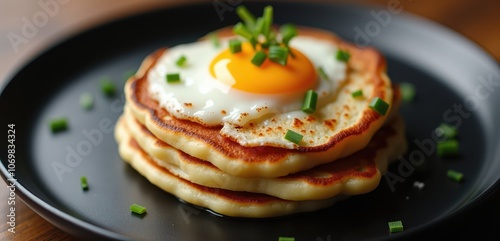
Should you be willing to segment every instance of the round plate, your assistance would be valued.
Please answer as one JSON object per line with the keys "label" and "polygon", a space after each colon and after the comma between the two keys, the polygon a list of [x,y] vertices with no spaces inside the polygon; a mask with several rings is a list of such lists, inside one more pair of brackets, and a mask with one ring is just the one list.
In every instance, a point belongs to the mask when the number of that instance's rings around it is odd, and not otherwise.
{"label": "round plate", "polygon": [[[137,69],[144,57],[159,47],[195,41],[206,33],[238,22],[235,12],[227,11],[219,16],[212,3],[157,10],[109,23],[82,33],[48,50],[19,71],[4,88],[0,97],[1,126],[5,130],[15,123],[15,172],[18,194],[34,210],[60,228],[77,236],[91,238],[161,240],[276,240],[281,236],[290,236],[300,240],[325,240],[394,239],[425,234],[458,218],[493,192],[500,175],[500,137],[496,132],[500,117],[498,112],[500,73],[497,63],[474,44],[448,30],[427,21],[390,10],[349,6],[299,3],[275,3],[275,22],[279,24],[290,22],[330,30],[361,47],[372,44],[387,57],[389,75],[394,82],[410,82],[417,87],[417,99],[403,105],[401,111],[406,121],[409,152],[393,165],[376,190],[368,194],[357,196],[320,211],[272,219],[237,219],[217,216],[182,202],[151,184],[120,159],[113,136],[113,125],[122,111],[124,100],[122,91],[125,72]],[[435,153],[434,129],[443,122],[456,126],[459,131],[460,154],[452,158],[439,158]],[[69,130],[54,134],[50,132],[49,121],[57,116],[69,119]],[[101,94],[100,81],[108,77],[117,86],[117,96],[109,98]],[[85,112],[79,105],[79,96],[85,92],[91,93],[95,101],[94,109]],[[0,145],[3,177],[8,179],[8,144]],[[405,232],[389,234],[387,222],[402,219]],[[142,217],[131,214],[128,207],[133,203],[138,203],[148,208],[148,213]],[[450,168],[464,173],[464,181],[457,183],[446,178]],[[266,3],[248,3],[248,7],[254,12],[261,12]],[[86,176],[90,187],[88,191],[81,191],[80,176]],[[413,187],[415,180],[426,184],[422,190]]]}

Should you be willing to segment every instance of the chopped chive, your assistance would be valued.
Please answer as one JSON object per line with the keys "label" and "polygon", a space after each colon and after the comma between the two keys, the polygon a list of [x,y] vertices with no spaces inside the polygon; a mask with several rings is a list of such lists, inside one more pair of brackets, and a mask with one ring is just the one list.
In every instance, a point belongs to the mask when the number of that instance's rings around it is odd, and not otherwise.
{"label": "chopped chive", "polygon": [[437,129],[434,131],[440,136],[442,136],[446,139],[450,139],[456,137],[458,133],[457,129],[450,125],[445,123],[441,123]]}
{"label": "chopped chive", "polygon": [[88,190],[88,184],[86,176],[81,176],[80,181],[81,179],[81,186],[82,190],[86,190],[84,191]]}
{"label": "chopped chive", "polygon": [[282,41],[287,47],[288,45],[290,40],[294,37],[298,35],[298,33],[297,29],[294,25],[290,24],[285,24],[280,28],[280,32],[282,36]]}
{"label": "chopped chive", "polygon": [[253,64],[259,67],[261,66],[267,57],[266,53],[262,51],[257,51],[259,52],[256,52],[251,61]]}
{"label": "chopped chive", "polygon": [[463,173],[453,170],[448,170],[447,173],[447,177],[454,181],[459,182],[461,182],[463,178]]}
{"label": "chopped chive", "polygon": [[236,12],[237,14],[240,18],[244,22],[246,26],[252,30],[254,30],[256,23],[256,19],[246,7],[242,5],[241,5],[236,8]]}
{"label": "chopped chive", "polygon": [[285,139],[292,142],[296,144],[299,144],[301,141],[303,137],[302,135],[298,133],[291,130],[287,130],[287,131],[284,138]]}
{"label": "chopped chive", "polygon": [[458,154],[459,146],[459,144],[457,140],[453,139],[449,140],[447,140],[440,142],[437,143],[437,152],[438,156],[442,157],[453,156],[457,154]]}
{"label": "chopped chive", "polygon": [[394,221],[388,222],[389,230],[391,233],[398,232],[402,232],[404,229],[402,222],[403,221],[397,220],[399,221]]}
{"label": "chopped chive", "polygon": [[130,207],[130,211],[136,214],[142,215],[143,214],[146,212],[146,208],[140,205],[133,203]]}
{"label": "chopped chive", "polygon": [[271,32],[271,28],[273,20],[273,7],[271,6],[267,6],[264,8],[263,17],[263,28],[262,32],[266,38],[267,39],[268,39]]}
{"label": "chopped chive", "polygon": [[399,84],[399,87],[403,101],[408,102],[412,101],[414,99],[416,92],[416,90],[413,84],[405,82]]}
{"label": "chopped chive", "polygon": [[369,106],[371,108],[378,113],[384,116],[388,110],[389,108],[389,104],[385,102],[385,101],[378,97],[375,97],[371,102]]}
{"label": "chopped chive", "polygon": [[218,35],[215,33],[210,33],[208,36],[208,37],[212,43],[215,48],[219,48],[220,46],[220,41]]}
{"label": "chopped chive", "polygon": [[312,113],[315,111],[318,97],[317,93],[312,90],[308,90],[306,93],[301,110],[307,113]]}
{"label": "chopped chive", "polygon": [[293,237],[279,237],[278,241],[295,241],[295,238]]}
{"label": "chopped chive", "polygon": [[87,93],[82,93],[80,96],[79,102],[82,109],[88,110],[92,109],[93,105],[93,98],[91,94],[86,92]]}
{"label": "chopped chive", "polygon": [[274,62],[278,63],[284,66],[286,65],[288,56],[288,50],[286,47],[275,45],[269,47],[269,59]]}
{"label": "chopped chive", "polygon": [[111,97],[115,95],[115,87],[113,82],[108,79],[105,79],[101,80],[101,89],[104,94],[109,97]]}
{"label": "chopped chive", "polygon": [[338,50],[336,54],[336,59],[343,62],[347,62],[350,58],[350,53],[346,51],[342,50]]}
{"label": "chopped chive", "polygon": [[167,83],[175,83],[180,81],[180,74],[178,73],[170,73],[172,74],[167,74],[166,77]]}
{"label": "chopped chive", "polygon": [[125,81],[129,79],[131,77],[135,75],[136,71],[132,69],[128,70],[124,72],[123,71],[122,77]]}
{"label": "chopped chive", "polygon": [[61,118],[56,118],[51,120],[50,123],[50,127],[52,132],[54,133],[62,131],[67,129],[68,125],[67,119],[63,117],[59,117]]}
{"label": "chopped chive", "polygon": [[241,41],[237,39],[231,39],[229,42],[229,47],[232,54],[236,53],[241,52],[242,48]]}
{"label": "chopped chive", "polygon": [[362,90],[358,90],[351,93],[351,94],[353,98],[355,98],[362,97],[363,95],[363,94]]}
{"label": "chopped chive", "polygon": [[318,70],[318,72],[321,78],[325,80],[328,80],[329,78],[328,76],[322,67],[319,67]]}
{"label": "chopped chive", "polygon": [[254,30],[254,35],[257,36],[262,33],[264,26],[264,19],[261,17],[259,17],[256,22]]}
{"label": "chopped chive", "polygon": [[243,37],[248,40],[251,40],[254,36],[252,32],[241,22],[239,22],[233,27],[233,31],[234,33]]}
{"label": "chopped chive", "polygon": [[176,65],[180,67],[184,66],[186,62],[187,58],[187,57],[183,55],[181,56],[180,56],[176,62]]}

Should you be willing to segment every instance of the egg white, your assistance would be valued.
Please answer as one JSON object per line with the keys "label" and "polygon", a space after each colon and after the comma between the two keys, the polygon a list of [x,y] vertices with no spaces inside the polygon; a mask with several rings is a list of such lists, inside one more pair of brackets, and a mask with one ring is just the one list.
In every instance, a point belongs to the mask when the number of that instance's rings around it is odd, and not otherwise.
{"label": "egg white", "polygon": [[[194,121],[206,126],[216,126],[228,123],[232,125],[243,126],[250,121],[276,114],[285,114],[290,118],[301,118],[308,115],[300,110],[305,92],[290,95],[278,94],[271,95],[246,92],[231,88],[231,77],[229,71],[223,71],[230,59],[220,61],[216,67],[217,77],[222,73],[228,75],[224,82],[214,79],[209,71],[210,62],[222,51],[227,47],[227,39],[222,39],[220,48],[216,48],[211,41],[203,41],[180,45],[170,48],[158,61],[148,74],[149,88],[149,93],[153,99],[157,100],[160,106],[165,109],[176,118]],[[316,68],[322,67],[329,79],[325,80],[318,75],[318,81],[315,90],[318,94],[318,107],[326,104],[333,98],[335,90],[346,77],[346,64],[335,59],[337,47],[330,42],[324,40],[303,36],[297,36],[289,43],[292,47],[302,52],[313,64]],[[180,73],[181,81],[177,83],[167,83],[165,76],[169,73]],[[186,65],[181,67],[177,66],[176,62],[182,55],[187,58]]]}

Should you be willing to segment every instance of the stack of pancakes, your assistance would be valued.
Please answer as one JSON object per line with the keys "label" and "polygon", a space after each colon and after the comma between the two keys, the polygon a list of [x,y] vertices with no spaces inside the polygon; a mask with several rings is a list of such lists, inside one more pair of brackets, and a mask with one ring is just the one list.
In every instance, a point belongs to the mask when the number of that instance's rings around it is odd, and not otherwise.
{"label": "stack of pancakes", "polygon": [[[246,146],[221,134],[222,127],[208,127],[192,121],[175,118],[159,105],[148,93],[148,73],[167,49],[160,49],[146,58],[137,73],[127,81],[125,88],[126,98],[124,113],[117,122],[115,133],[121,157],[153,184],[187,202],[227,216],[263,218],[317,210],[331,205],[338,200],[348,196],[364,194],[376,188],[390,161],[405,151],[406,147],[403,122],[397,112],[400,98],[398,89],[392,85],[385,73],[385,61],[379,53],[371,48],[359,49],[326,32],[314,29],[301,29],[300,34],[329,40],[351,53],[346,81],[336,93],[336,103],[326,107],[331,109],[331,115],[323,120],[313,120],[330,131],[314,133],[324,141],[316,143],[312,141],[306,145],[296,145],[292,148],[269,146]],[[368,106],[371,100],[377,96],[391,105],[387,115],[381,115]],[[367,90],[363,100],[355,100],[349,95],[360,86]],[[221,37],[232,34],[226,29],[218,32]],[[254,125],[241,128],[258,128]]]}

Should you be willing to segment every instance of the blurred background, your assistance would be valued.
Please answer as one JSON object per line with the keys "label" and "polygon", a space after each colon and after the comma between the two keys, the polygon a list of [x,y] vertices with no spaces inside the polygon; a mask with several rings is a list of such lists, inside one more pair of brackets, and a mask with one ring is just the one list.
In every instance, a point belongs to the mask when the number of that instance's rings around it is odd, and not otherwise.
{"label": "blurred background", "polygon": [[[203,2],[203,0],[0,0],[0,85],[24,63],[34,56],[43,51],[55,43],[79,32],[110,20],[151,9],[195,2]],[[441,24],[465,36],[476,43],[493,56],[496,60],[500,62],[500,1],[494,0],[475,1],[471,0],[367,0],[345,1],[329,1],[313,0],[319,2],[348,2],[354,4],[385,6],[391,2],[400,2],[406,12],[421,16]],[[56,228],[32,211],[21,202],[16,202],[16,228],[17,234],[13,235],[7,231],[6,218],[8,188],[0,188],[0,240],[74,240],[73,238]],[[25,27],[32,23],[36,21],[41,26],[34,28]],[[208,3],[220,0],[204,0]]]}

